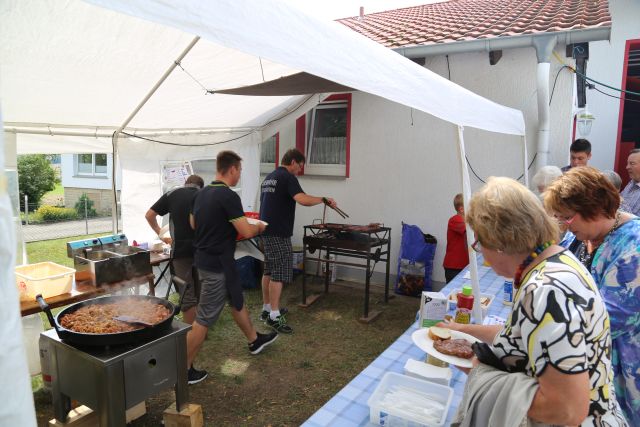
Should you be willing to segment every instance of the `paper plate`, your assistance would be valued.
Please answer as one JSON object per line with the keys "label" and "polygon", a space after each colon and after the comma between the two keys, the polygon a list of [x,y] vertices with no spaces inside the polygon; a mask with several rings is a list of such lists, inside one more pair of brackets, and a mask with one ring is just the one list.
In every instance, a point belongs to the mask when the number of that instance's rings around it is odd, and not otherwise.
{"label": "paper plate", "polygon": [[268,223],[264,221],[257,219],[251,218],[247,218],[247,220],[250,224],[255,225],[259,223],[261,223],[265,225],[266,227],[268,224]]}
{"label": "paper plate", "polygon": [[[472,367],[472,359],[466,359],[441,353],[434,348],[432,339],[428,335],[428,328],[422,328],[413,332],[412,337],[414,344],[427,353],[437,358],[442,361],[459,367],[470,368]],[[465,339],[471,343],[480,341],[478,339],[470,335],[458,331],[450,330],[452,339]]]}

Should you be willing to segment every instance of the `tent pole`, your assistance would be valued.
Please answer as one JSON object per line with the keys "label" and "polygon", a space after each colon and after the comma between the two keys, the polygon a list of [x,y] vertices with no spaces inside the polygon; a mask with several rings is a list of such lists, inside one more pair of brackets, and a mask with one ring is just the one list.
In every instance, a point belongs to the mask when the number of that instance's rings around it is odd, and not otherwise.
{"label": "tent pole", "polygon": [[112,134],[112,145],[113,149],[112,158],[112,188],[114,208],[112,210],[112,226],[114,235],[118,233],[118,221],[117,192],[116,187],[117,155],[117,145],[119,134],[130,122],[167,78],[175,68],[194,46],[201,37],[196,36],[166,71],[160,79],[147,94],[134,110],[116,131]]}
{"label": "tent pole", "polygon": [[526,134],[522,134],[523,150],[523,154],[524,170],[523,174],[524,180],[524,184],[528,189],[529,187],[528,164],[528,154],[527,149]]}
{"label": "tent pole", "polygon": [[118,234],[118,206],[116,181],[117,177],[116,172],[116,162],[118,150],[117,149],[118,135],[117,131],[112,134],[112,194],[113,198],[112,219],[112,234]]}
{"label": "tent pole", "polygon": [[120,133],[130,122],[156,91],[164,82],[176,67],[184,58],[197,42],[201,38],[198,36],[196,36],[166,71],[157,83],[153,87],[138,105],[117,130],[116,132]]}
{"label": "tent pole", "polygon": [[[473,231],[467,223],[466,226],[467,247],[469,254],[469,266],[471,282],[474,296],[473,317],[476,324],[482,324],[483,321],[481,307],[481,295],[479,283],[476,252],[471,247],[474,241],[474,235]],[[466,157],[463,134],[464,130],[463,126],[458,126],[458,148],[461,165],[462,180],[463,186],[463,196],[465,212],[467,212],[469,203],[471,196],[470,179],[466,163]]]}

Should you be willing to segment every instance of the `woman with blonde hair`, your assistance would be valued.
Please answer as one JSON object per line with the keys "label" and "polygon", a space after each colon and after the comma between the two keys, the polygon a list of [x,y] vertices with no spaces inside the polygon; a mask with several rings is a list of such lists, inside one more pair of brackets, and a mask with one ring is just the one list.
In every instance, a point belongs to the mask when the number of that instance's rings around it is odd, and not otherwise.
{"label": "woman with blonde hair", "polygon": [[618,402],[631,425],[640,426],[640,218],[620,210],[620,194],[604,174],[591,166],[572,169],[552,184],[545,193],[544,202],[546,209],[553,214],[560,223],[564,223],[574,235],[586,245],[580,260],[589,267],[606,305],[611,321],[611,331],[613,342],[612,356],[615,390]]}
{"label": "woman with blonde hair", "polygon": [[[535,422],[553,425],[626,426],[611,388],[611,373],[609,319],[602,299],[593,280],[583,265],[569,252],[556,244],[559,233],[557,223],[546,214],[538,198],[524,186],[509,178],[494,178],[472,196],[466,218],[477,238],[472,248],[481,253],[497,274],[514,278],[514,295],[513,307],[505,325],[465,325],[452,322],[443,325],[472,335],[489,345],[473,348],[481,360],[509,373],[501,373],[507,376],[523,374],[536,386],[535,393],[515,404],[526,405],[526,417]],[[486,365],[474,361],[463,400],[475,389],[469,382],[482,382],[473,371],[484,372]],[[483,410],[468,410],[467,416],[474,418]],[[478,425],[482,420],[465,420],[464,425]],[[509,420],[504,425],[519,425],[519,420]],[[499,403],[487,400],[488,407]],[[487,349],[489,356],[484,355],[483,348]],[[474,395],[472,401],[482,399]]]}

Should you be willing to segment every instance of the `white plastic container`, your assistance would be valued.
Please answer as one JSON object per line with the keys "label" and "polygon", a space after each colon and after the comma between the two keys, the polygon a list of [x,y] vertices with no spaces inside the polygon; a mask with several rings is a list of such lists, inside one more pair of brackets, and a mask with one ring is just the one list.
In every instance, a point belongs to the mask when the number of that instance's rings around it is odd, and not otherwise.
{"label": "white plastic container", "polygon": [[412,359],[408,359],[404,366],[404,371],[405,375],[448,386],[450,385],[452,374],[450,367],[440,367],[425,363],[425,362]]}
{"label": "white plastic container", "polygon": [[23,265],[15,267],[16,283],[19,290],[21,301],[27,300],[31,301],[35,300],[36,295],[41,294],[45,298],[47,298],[70,292],[72,288],[73,278],[76,270],[49,261],[40,263]]}
{"label": "white plastic container", "polygon": [[43,326],[42,321],[39,314],[35,314],[23,317],[22,318],[22,333],[29,371],[32,376],[40,373],[40,366],[39,347],[38,342],[40,334],[44,329]]}
{"label": "white plastic container", "polygon": [[[370,422],[377,425],[388,426],[421,427],[421,426],[436,427],[444,426],[453,396],[453,388],[393,372],[387,372],[374,392],[368,400],[370,411]],[[419,411],[430,408],[434,404],[442,406],[441,414],[437,419],[429,418],[424,415],[417,415],[414,410]],[[389,403],[391,395],[395,393],[398,398],[398,404]],[[399,395],[403,393],[411,397],[411,402]]]}

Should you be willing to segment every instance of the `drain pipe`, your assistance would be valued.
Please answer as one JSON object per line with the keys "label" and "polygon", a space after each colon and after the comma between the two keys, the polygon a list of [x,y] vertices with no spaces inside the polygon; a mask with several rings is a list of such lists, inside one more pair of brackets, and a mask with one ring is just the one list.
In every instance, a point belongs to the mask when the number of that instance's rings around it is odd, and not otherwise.
{"label": "drain pipe", "polygon": [[537,61],[537,94],[538,116],[537,154],[535,166],[535,170],[539,170],[542,167],[548,165],[549,151],[550,115],[549,97],[550,61],[553,50],[557,42],[557,36],[542,36],[534,38],[533,45],[536,51]]}

